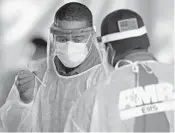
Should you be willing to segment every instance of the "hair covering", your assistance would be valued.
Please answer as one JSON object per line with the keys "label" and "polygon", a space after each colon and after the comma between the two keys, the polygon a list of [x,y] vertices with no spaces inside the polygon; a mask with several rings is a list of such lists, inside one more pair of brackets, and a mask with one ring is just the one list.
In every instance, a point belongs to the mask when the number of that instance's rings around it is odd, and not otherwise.
{"label": "hair covering", "polygon": [[135,12],[128,9],[122,9],[113,12],[106,16],[102,22],[101,27],[101,38],[103,43],[108,44],[106,43],[111,43],[113,48],[116,52],[117,55],[122,54],[134,49],[140,48],[141,49],[146,49],[150,46],[149,41],[146,30],[143,20],[140,15]]}

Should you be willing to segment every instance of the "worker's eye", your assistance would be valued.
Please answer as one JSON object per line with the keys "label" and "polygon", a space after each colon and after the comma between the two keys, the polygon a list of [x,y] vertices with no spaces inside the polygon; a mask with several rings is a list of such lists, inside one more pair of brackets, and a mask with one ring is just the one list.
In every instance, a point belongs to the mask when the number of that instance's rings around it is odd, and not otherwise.
{"label": "worker's eye", "polygon": [[65,37],[63,37],[57,36],[56,39],[57,42],[67,42],[69,40]]}
{"label": "worker's eye", "polygon": [[72,40],[77,43],[82,43],[80,42],[84,43],[82,42],[86,43],[88,39],[88,35],[87,37],[85,36],[75,36],[77,37],[73,37]]}
{"label": "worker's eye", "polygon": [[78,43],[82,41],[82,38],[81,38],[76,37],[72,39],[74,43],[75,42]]}

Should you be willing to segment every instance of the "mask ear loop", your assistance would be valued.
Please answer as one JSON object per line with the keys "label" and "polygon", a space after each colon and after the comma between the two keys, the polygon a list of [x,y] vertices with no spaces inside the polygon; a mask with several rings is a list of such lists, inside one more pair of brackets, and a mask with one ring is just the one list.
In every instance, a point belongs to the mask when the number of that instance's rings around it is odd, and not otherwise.
{"label": "mask ear loop", "polygon": [[[116,51],[112,50],[114,51],[110,51],[114,53],[113,54],[110,62],[113,67],[114,63],[114,59],[116,54]],[[110,49],[113,49],[111,43],[109,43],[108,46]]]}
{"label": "mask ear loop", "polygon": [[107,62],[107,57],[109,49],[108,47],[106,51],[105,48],[104,44],[100,41],[98,42],[97,42],[96,46],[98,50],[101,61],[101,65],[102,64],[105,71],[105,73],[107,76],[106,80],[104,81],[108,84],[111,80],[111,76],[109,75],[111,75],[111,71],[108,69],[110,69],[108,63],[107,64],[108,60]]}

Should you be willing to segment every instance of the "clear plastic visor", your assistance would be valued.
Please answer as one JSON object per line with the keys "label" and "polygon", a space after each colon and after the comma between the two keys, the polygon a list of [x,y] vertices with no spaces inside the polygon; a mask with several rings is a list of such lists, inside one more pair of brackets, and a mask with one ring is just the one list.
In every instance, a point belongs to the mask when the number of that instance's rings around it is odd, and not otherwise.
{"label": "clear plastic visor", "polygon": [[66,29],[62,29],[53,25],[52,25],[50,29],[50,32],[53,36],[54,42],[66,43],[66,42],[70,41],[76,43],[88,43],[89,40],[92,33],[94,33],[94,29],[91,27],[83,29],[69,29],[71,30]]}

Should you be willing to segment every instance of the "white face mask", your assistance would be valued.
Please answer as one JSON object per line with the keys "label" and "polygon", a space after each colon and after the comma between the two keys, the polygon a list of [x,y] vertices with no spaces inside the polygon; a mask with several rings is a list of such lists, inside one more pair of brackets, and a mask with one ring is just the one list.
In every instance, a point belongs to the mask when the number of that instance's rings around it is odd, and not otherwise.
{"label": "white face mask", "polygon": [[84,43],[76,43],[69,41],[65,43],[63,43],[59,42],[59,45],[56,45],[57,49],[56,55],[57,55],[60,60],[65,66],[69,68],[73,68],[79,65],[84,61],[88,54],[88,49],[86,45],[88,44]]}

